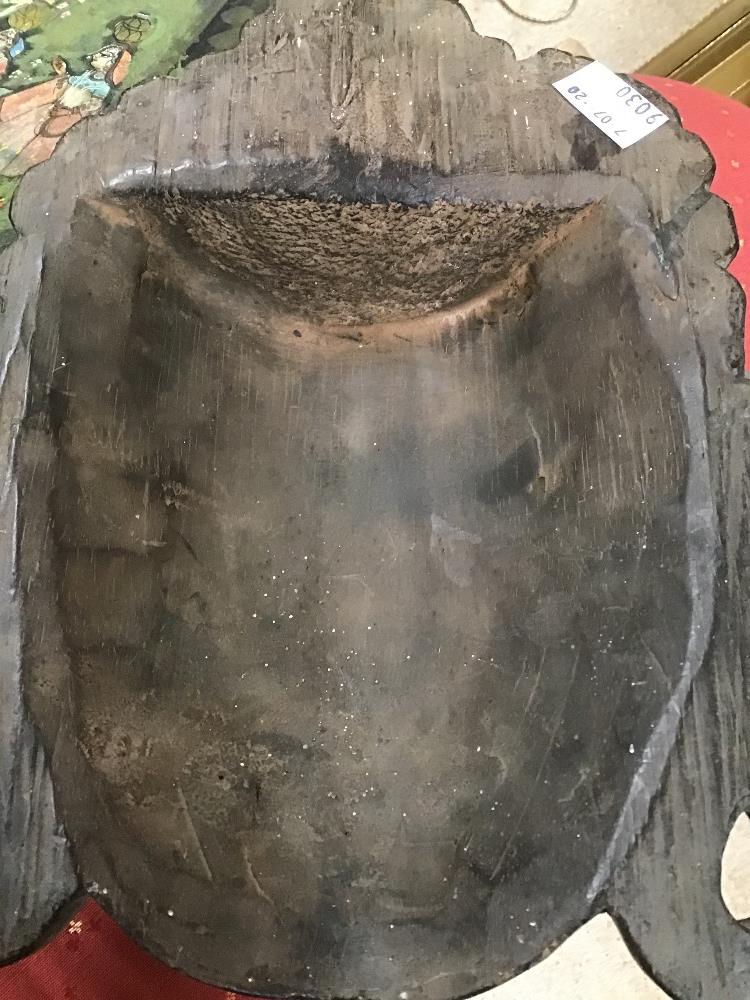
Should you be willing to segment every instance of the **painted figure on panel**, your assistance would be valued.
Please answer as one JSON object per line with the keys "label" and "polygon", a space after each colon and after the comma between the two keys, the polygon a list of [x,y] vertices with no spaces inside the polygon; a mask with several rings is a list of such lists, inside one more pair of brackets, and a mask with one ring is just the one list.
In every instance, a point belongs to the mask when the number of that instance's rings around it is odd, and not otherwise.
{"label": "painted figure on panel", "polygon": [[52,64],[55,75],[52,79],[0,99],[0,172],[8,177],[19,176],[31,167],[49,158],[60,140],[70,128],[83,119],[100,112],[114,89],[125,80],[131,59],[131,53],[123,45],[111,44],[88,56],[89,68],[80,74],[72,74],[62,57],[56,57]]}

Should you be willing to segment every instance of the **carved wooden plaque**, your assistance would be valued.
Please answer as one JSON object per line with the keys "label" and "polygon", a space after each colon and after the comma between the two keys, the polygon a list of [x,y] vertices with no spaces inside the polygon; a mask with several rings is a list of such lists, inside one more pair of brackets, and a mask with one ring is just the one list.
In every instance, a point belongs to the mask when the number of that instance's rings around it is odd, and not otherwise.
{"label": "carved wooden plaque", "polygon": [[660,983],[677,996],[747,996],[750,947],[719,901],[718,872],[724,837],[749,791],[745,722],[746,386],[736,381],[741,295],[724,270],[735,246],[728,210],[707,191],[713,163],[702,145],[673,122],[621,152],[550,87],[579,64],[551,50],[519,64],[506,45],[474,35],[460,8],[448,2],[282,0],[247,27],[241,46],[130,92],[113,115],[81,124],[22,184],[13,215],[23,237],[3,256],[2,698],[0,702],[0,939],[5,957],[32,946],[66,901],[88,890],[150,951],[197,976],[246,993],[332,997],[462,997],[510,978],[599,911],[612,912]]}

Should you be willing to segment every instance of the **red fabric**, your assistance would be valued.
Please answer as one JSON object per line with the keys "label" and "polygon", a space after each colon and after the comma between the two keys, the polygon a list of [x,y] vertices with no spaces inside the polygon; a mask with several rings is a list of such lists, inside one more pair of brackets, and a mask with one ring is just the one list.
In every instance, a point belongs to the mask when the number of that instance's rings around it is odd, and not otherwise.
{"label": "red fabric", "polygon": [[[34,954],[0,971],[0,1000],[231,1000],[236,994],[208,987],[169,969],[139,949],[94,903],[88,901],[78,914],[51,942]],[[750,109],[729,100],[686,84],[650,77],[641,77],[642,81],[661,93],[678,108],[686,128],[700,135],[712,151],[718,164],[712,190],[732,206],[739,235],[744,242],[730,269],[746,290],[750,287]],[[746,331],[746,356],[750,361],[750,320],[749,316]]]}
{"label": "red fabric", "polygon": [[236,994],[204,985],[169,968],[142,951],[93,901],[87,901],[74,919],[51,941],[36,953],[0,971],[0,1000],[231,1000],[237,998]]}

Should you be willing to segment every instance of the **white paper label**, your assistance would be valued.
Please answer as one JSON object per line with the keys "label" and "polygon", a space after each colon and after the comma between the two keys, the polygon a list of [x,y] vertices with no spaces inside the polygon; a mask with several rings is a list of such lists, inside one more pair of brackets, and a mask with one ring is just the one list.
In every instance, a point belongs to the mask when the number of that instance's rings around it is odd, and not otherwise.
{"label": "white paper label", "polygon": [[627,148],[664,124],[669,118],[635,89],[601,63],[592,62],[565,78],[553,84],[554,88],[583,115],[596,125],[622,148]]}

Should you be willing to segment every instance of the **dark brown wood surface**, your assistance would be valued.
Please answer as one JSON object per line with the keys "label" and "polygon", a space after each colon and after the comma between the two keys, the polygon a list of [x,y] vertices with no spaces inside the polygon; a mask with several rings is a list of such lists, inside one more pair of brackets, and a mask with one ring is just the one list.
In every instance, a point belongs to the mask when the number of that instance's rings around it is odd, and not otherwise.
{"label": "dark brown wood surface", "polygon": [[[190,65],[180,80],[157,81],[128,93],[117,111],[68,135],[51,161],[25,178],[13,211],[21,238],[3,258],[3,585],[5,621],[0,705],[0,943],[8,958],[33,944],[80,885],[92,891],[145,946],[190,972],[237,989],[391,996],[396,988],[423,990],[423,996],[455,997],[506,979],[600,909],[619,920],[630,943],[665,990],[683,998],[744,998],[750,989],[750,947],[745,932],[724,911],[719,894],[720,852],[737,811],[748,803],[744,654],[746,640],[746,385],[735,380],[742,301],[724,269],[735,247],[728,210],[707,190],[713,163],[700,142],[673,123],[621,152],[566,105],[549,85],[578,65],[569,55],[547,52],[518,64],[505,44],[475,36],[457,4],[282,1],[250,24],[238,49]],[[265,299],[267,326],[333,358],[373,345],[383,355],[416,338],[450,353],[451,341],[438,309],[458,313],[467,301],[503,299],[523,314],[525,297],[539,295],[545,310],[536,318],[553,332],[521,370],[531,412],[560,403],[551,389],[546,402],[533,388],[549,384],[565,369],[562,392],[594,400],[592,413],[607,416],[617,378],[612,375],[607,337],[616,338],[626,317],[643,338],[621,355],[625,431],[646,427],[649,402],[658,401],[663,438],[668,426],[664,413],[679,410],[679,448],[652,445],[653,496],[662,498],[681,483],[678,520],[685,525],[650,570],[652,583],[672,557],[687,597],[660,625],[665,651],[684,645],[673,669],[643,640],[639,654],[660,664],[669,690],[651,706],[636,685],[627,697],[615,675],[598,691],[579,677],[582,725],[606,708],[616,686],[621,709],[610,725],[620,743],[615,802],[578,801],[569,836],[589,836],[588,858],[569,865],[575,855],[551,809],[545,871],[523,874],[494,890],[485,925],[471,933],[487,935],[475,965],[427,920],[389,969],[388,944],[356,921],[305,952],[259,963],[263,942],[237,943],[243,935],[272,938],[266,914],[256,925],[228,930],[216,900],[232,911],[231,884],[212,888],[212,863],[199,833],[190,849],[208,873],[205,922],[181,918],[183,884],[169,869],[142,870],[125,858],[119,811],[100,795],[83,759],[66,644],[102,645],[84,611],[79,622],[73,592],[55,588],[59,551],[70,545],[61,527],[65,481],[57,453],[73,454],[54,409],[106,370],[106,353],[130,320],[129,282],[146,243],[155,275],[175,224],[183,227],[169,253],[181,256],[179,280],[191,282],[196,330],[241,300],[243,282],[271,258],[284,284],[273,301],[292,302],[300,325],[287,331]],[[335,252],[343,229],[339,214],[306,212],[304,203],[456,203],[478,226],[477,205],[493,237],[472,251],[461,250],[463,266],[454,300],[440,299],[446,263],[461,245],[446,241],[427,300],[400,278],[416,247],[426,256],[452,222],[432,230],[412,215],[385,228],[401,235],[387,252],[378,225],[352,215],[353,246],[366,252],[359,280],[311,270],[335,296],[294,280],[296,242],[284,234],[307,234],[310,248],[299,267]],[[512,900],[538,883],[553,902],[533,934]],[[511,810],[519,825],[534,820],[541,805],[534,781],[522,770]],[[502,839],[489,868],[491,884],[518,849]],[[120,607],[120,620],[137,624],[143,613],[137,586]],[[470,540],[433,518],[437,546]],[[492,265],[491,282],[468,286],[466,270]],[[154,314],[160,307],[176,316],[185,307],[159,290]],[[355,289],[385,281],[390,294],[356,296]],[[487,481],[486,494],[498,503],[504,471]],[[615,445],[607,454],[614,469],[633,470]],[[492,231],[493,204],[515,206]],[[523,267],[545,277],[529,294]],[[260,913],[269,901],[251,866]],[[237,207],[235,194],[262,195],[260,203]],[[605,205],[602,223],[586,216],[586,205]],[[453,584],[463,584],[467,566],[453,561]],[[496,835],[472,816],[477,840]],[[113,679],[112,704],[130,704]],[[293,195],[274,212],[268,196]],[[554,461],[540,474],[554,490]],[[358,248],[353,232],[376,231]],[[201,215],[191,199],[211,194]],[[22,524],[18,523],[18,489],[22,485]],[[612,734],[600,720],[603,746]]]}

